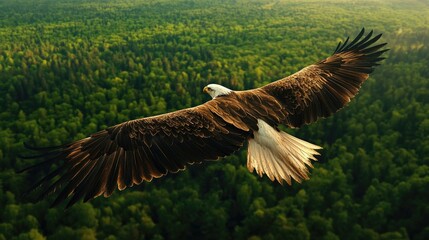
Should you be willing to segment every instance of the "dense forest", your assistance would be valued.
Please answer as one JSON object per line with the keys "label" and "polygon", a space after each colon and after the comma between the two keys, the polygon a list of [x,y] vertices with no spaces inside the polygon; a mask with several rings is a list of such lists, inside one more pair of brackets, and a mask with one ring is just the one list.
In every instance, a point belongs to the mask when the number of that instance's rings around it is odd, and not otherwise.
{"label": "dense forest", "polygon": [[[390,1],[365,0],[361,1],[331,0],[318,1],[223,0],[153,0],[149,1],[101,0],[26,0],[12,1],[0,0],[0,239],[204,239],[429,239],[429,3],[420,0]],[[344,109],[333,116],[310,125],[288,131],[305,140],[323,146],[322,155],[311,171],[311,179],[302,183],[282,186],[248,171],[246,167],[246,151],[241,151],[220,161],[192,165],[187,170],[113,194],[110,198],[100,197],[87,203],[80,202],[66,211],[63,205],[49,209],[52,198],[37,202],[31,197],[21,197],[31,182],[43,175],[17,174],[17,170],[32,163],[17,156],[26,152],[23,142],[38,146],[58,145],[82,138],[108,126],[128,120],[197,105],[211,99],[201,91],[209,83],[218,83],[237,90],[258,87],[288,75],[331,54],[339,41],[355,36],[362,27],[384,34],[381,41],[389,42],[386,58],[363,86],[358,96]]]}

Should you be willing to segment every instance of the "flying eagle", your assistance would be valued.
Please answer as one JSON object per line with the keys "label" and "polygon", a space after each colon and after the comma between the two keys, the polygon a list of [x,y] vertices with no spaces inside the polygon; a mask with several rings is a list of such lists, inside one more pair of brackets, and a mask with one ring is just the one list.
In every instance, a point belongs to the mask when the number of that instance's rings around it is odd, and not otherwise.
{"label": "flying eagle", "polygon": [[201,105],[164,114],[129,121],[104,129],[85,138],[62,146],[46,148],[30,148],[40,154],[27,158],[37,158],[41,161],[20,171],[51,171],[31,187],[29,192],[38,188],[40,199],[52,193],[58,194],[52,205],[56,205],[70,197],[67,207],[72,205],[82,198],[85,202],[101,195],[110,196],[116,188],[120,190],[163,176],[170,172],[177,172],[185,169],[188,164],[199,163],[206,160],[215,160],[231,154],[248,143],[247,156],[247,167],[252,173],[254,169],[261,177],[264,173],[273,181],[292,183],[292,179],[298,182],[308,178],[308,166],[312,167],[311,160],[316,160],[317,151],[320,147],[292,136],[280,130],[277,126],[299,127],[304,124],[309,124],[334,113],[348,103],[358,92],[360,86],[383,58],[381,55],[388,49],[380,50],[386,43],[374,45],[382,34],[372,37],[372,31],[365,36],[364,28],[350,44],[348,39],[343,43],[339,43],[333,55],[317,63],[306,67],[294,74],[256,89],[241,91],[235,91],[217,84],[209,84],[204,89],[213,99]]}

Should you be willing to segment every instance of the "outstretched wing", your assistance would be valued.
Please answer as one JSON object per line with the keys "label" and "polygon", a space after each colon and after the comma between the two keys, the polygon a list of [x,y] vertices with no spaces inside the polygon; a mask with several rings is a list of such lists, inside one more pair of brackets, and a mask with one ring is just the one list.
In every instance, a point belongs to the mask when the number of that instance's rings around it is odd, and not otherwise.
{"label": "outstretched wing", "polygon": [[302,125],[311,123],[322,117],[326,117],[336,112],[348,103],[358,92],[362,84],[378,64],[384,58],[379,56],[389,49],[380,50],[386,43],[371,46],[382,36],[380,34],[372,38],[372,31],[364,37],[364,29],[363,29],[354,40],[348,43],[349,37],[342,45],[340,41],[333,55],[313,65],[308,66],[296,73],[285,78],[269,84],[260,89],[274,97],[282,105],[288,116],[283,123],[291,127],[298,127]]}
{"label": "outstretched wing", "polygon": [[[251,131],[240,120],[234,125],[227,115],[239,116],[243,110],[237,105],[231,108],[221,106],[230,103],[220,100],[212,100],[202,105],[166,114],[126,122],[106,129],[94,134],[87,138],[58,147],[41,149],[36,147],[32,149],[40,152],[39,156],[29,157],[43,159],[40,163],[22,170],[23,171],[40,171],[54,169],[29,189],[31,190],[38,189],[40,199],[51,193],[59,193],[52,205],[55,205],[70,197],[67,207],[72,205],[82,198],[87,201],[100,195],[110,196],[116,188],[121,190],[134,185],[160,177],[170,172],[175,172],[184,169],[186,165],[205,160],[214,160],[230,154],[240,148]],[[218,109],[215,114],[211,109]]]}

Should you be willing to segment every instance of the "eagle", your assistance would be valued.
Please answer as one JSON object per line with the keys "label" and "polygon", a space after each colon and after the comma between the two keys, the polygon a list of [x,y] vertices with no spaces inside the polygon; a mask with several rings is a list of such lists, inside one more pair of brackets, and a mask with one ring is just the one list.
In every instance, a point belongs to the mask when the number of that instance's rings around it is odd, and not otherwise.
{"label": "eagle", "polygon": [[375,43],[380,39],[381,34],[374,36],[371,30],[366,36],[364,27],[352,42],[347,38],[344,43],[340,42],[332,55],[289,76],[255,89],[240,91],[235,91],[217,84],[209,84],[202,90],[210,95],[212,99],[198,106],[158,115],[127,121],[107,128],[82,139],[59,146],[45,148],[25,146],[36,153],[23,158],[38,159],[37,163],[20,170],[19,172],[43,172],[47,173],[29,188],[28,192],[38,191],[38,201],[50,194],[56,194],[53,206],[67,200],[67,208],[81,199],[85,202],[101,195],[108,197],[117,189],[121,190],[186,168],[188,164],[200,163],[207,160],[215,160],[230,155],[247,144],[247,167],[250,172],[256,171],[259,176],[267,175],[270,180],[289,184],[309,179],[309,170],[321,147],[297,138],[281,130],[280,126],[295,128],[329,116],[345,106],[358,92],[362,84],[383,58],[381,55],[389,49],[383,49],[386,43]]}

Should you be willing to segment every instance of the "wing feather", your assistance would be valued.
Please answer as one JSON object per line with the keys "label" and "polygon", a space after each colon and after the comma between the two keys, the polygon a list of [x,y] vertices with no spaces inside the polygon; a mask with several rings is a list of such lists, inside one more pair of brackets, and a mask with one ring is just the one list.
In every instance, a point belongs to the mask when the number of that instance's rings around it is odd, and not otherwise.
{"label": "wing feather", "polygon": [[282,105],[282,110],[288,115],[283,119],[282,123],[292,127],[298,127],[304,124],[312,123],[322,117],[327,117],[340,109],[348,103],[358,92],[362,84],[373,71],[375,66],[384,58],[380,56],[389,49],[379,50],[387,44],[383,43],[372,46],[380,39],[381,34],[372,37],[373,31],[364,36],[364,28],[355,39],[348,44],[348,38],[343,44],[339,43],[333,55],[315,64],[311,65],[292,75],[259,88],[272,96]]}
{"label": "wing feather", "polygon": [[[245,124],[246,112],[237,103],[235,98],[231,99],[224,98],[219,100],[213,100],[196,107],[156,116],[129,121],[98,132],[87,138],[79,140],[73,143],[51,148],[31,149],[40,152],[34,156],[42,162],[26,168],[22,171],[47,171],[53,167],[53,170],[31,187],[30,192],[37,189],[40,199],[52,193],[58,194],[52,205],[57,205],[70,197],[67,208],[81,199],[87,201],[100,195],[109,196],[117,189],[121,190],[162,176],[170,172],[175,172],[185,169],[186,165],[207,160],[215,160],[230,154],[240,148],[250,134],[250,128]],[[233,103],[234,107],[230,107]]]}

